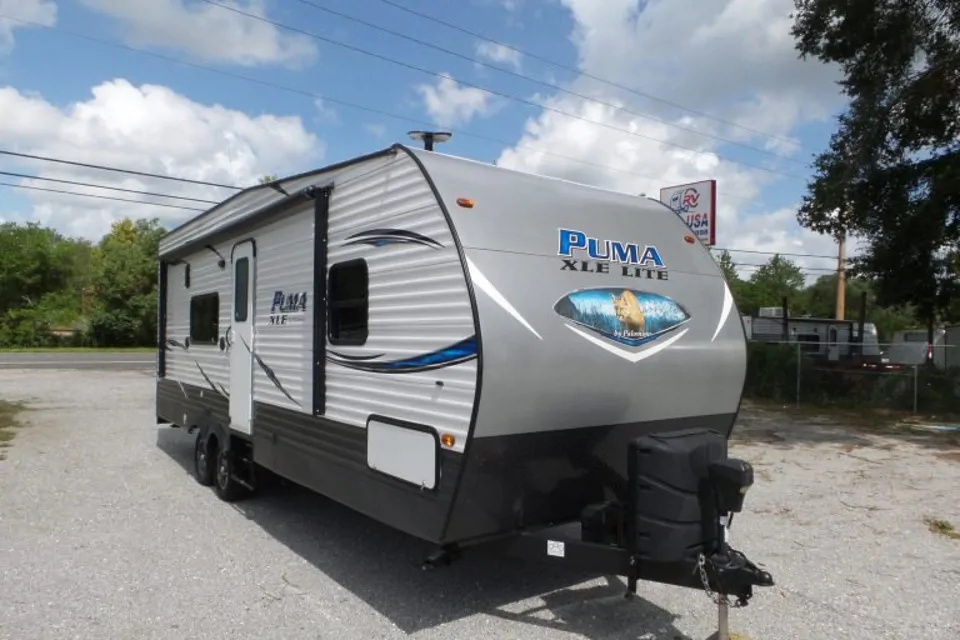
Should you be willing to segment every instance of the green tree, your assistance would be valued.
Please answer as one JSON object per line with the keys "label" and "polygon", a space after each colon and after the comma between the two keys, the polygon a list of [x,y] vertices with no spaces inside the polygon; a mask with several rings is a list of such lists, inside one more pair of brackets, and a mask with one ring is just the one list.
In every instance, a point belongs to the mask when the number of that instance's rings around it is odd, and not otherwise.
{"label": "green tree", "polygon": [[89,281],[89,262],[83,258],[91,251],[89,244],[79,240],[68,239],[56,232],[34,223],[23,224],[7,223],[0,225],[0,345],[28,347],[45,345],[51,340],[50,329],[76,325],[82,316],[84,283]]}
{"label": "green tree", "polygon": [[754,314],[760,307],[781,306],[783,296],[787,296],[791,315],[803,312],[804,300],[803,296],[805,279],[802,269],[796,264],[788,259],[776,254],[765,264],[753,273],[748,281],[749,287],[743,288],[744,312]]}
{"label": "green tree", "polygon": [[277,180],[278,179],[277,175],[273,174],[269,174],[261,177],[258,181],[260,185],[264,185]]}
{"label": "green tree", "polygon": [[99,243],[95,259],[95,273],[93,281],[96,299],[91,320],[91,332],[96,343],[103,346],[146,346],[155,344],[157,328],[157,255],[159,239],[165,232],[156,219],[133,221],[126,219],[113,224],[111,230]]}
{"label": "green tree", "polygon": [[731,285],[740,280],[736,270],[736,266],[730,254],[727,250],[723,250],[718,257],[714,257],[727,282]]}
{"label": "green tree", "polygon": [[820,0],[796,0],[793,32],[800,55],[839,65],[843,75],[840,85],[851,101],[828,148],[815,161],[816,172],[797,216],[802,226],[835,236],[846,232],[866,239],[863,255],[853,261],[854,269],[873,278],[878,299],[885,306],[913,306],[932,332],[936,317],[950,309],[960,290],[954,265],[960,236],[960,4],[954,0],[890,0],[883,2]]}

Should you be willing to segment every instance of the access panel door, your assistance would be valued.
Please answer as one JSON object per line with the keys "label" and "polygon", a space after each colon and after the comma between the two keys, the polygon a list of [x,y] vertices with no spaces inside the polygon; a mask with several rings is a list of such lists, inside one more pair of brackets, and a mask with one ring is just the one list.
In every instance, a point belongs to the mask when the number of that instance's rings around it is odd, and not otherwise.
{"label": "access panel door", "polygon": [[230,331],[230,396],[229,400],[231,428],[247,435],[252,434],[254,321],[255,297],[255,253],[253,241],[235,244],[232,255],[233,273],[233,300]]}

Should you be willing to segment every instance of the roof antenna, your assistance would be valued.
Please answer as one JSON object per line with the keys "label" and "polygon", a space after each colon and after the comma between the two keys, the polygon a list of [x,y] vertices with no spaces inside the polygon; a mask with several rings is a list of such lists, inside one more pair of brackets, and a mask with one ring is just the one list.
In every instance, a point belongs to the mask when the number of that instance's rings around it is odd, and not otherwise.
{"label": "roof antenna", "polygon": [[433,151],[434,145],[435,142],[440,143],[446,142],[454,135],[450,132],[411,131],[407,133],[412,140],[423,140],[425,151]]}

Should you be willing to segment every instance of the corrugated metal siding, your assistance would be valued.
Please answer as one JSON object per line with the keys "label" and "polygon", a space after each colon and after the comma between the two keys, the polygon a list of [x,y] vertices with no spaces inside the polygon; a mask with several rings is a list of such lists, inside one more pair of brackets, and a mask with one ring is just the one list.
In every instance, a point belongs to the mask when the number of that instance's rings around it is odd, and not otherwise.
{"label": "corrugated metal siding", "polygon": [[[226,199],[206,212],[197,216],[169,233],[160,240],[159,249],[161,256],[174,251],[179,248],[233,224],[255,215],[265,208],[284,199],[284,195],[271,187],[265,186],[253,186]],[[328,184],[341,175],[348,173],[355,173],[358,165],[369,169],[372,165],[395,161],[395,155],[385,154],[375,159],[342,166],[336,166],[311,172],[301,176],[280,180],[278,184],[288,193],[294,194],[309,186]]]}
{"label": "corrugated metal siding", "polygon": [[[176,340],[183,345],[190,334],[190,301],[193,296],[214,292],[219,293],[219,336],[223,336],[229,324],[232,300],[231,272],[229,262],[222,270],[217,264],[218,256],[206,249],[184,258],[190,265],[191,286],[187,289],[184,284],[185,264],[168,265],[167,298],[167,339]],[[175,346],[167,352],[166,378],[207,388],[211,388],[199,368],[216,384],[229,390],[229,356],[216,345],[191,343],[187,351]],[[229,259],[230,244],[221,244],[215,248]]]}
{"label": "corrugated metal siding", "polygon": [[[300,211],[256,231],[257,251],[255,281],[255,324],[254,351],[276,375],[280,383],[295,400],[290,399],[269,378],[259,364],[254,363],[254,396],[256,401],[308,413],[312,413],[312,384],[313,310],[315,303],[313,299],[313,225],[313,203],[305,203]],[[269,324],[274,294],[277,290],[289,294],[307,292],[307,313],[287,313],[287,325]]]}
{"label": "corrugated metal siding", "polygon": [[[337,185],[332,196],[328,237],[328,265],[363,257],[367,262],[369,277],[369,338],[364,346],[327,345],[328,350],[350,355],[382,355],[378,360],[393,360],[431,352],[474,335],[475,326],[463,269],[450,229],[429,186],[416,164],[404,155],[383,171],[367,172]],[[326,377],[326,416],[331,419],[363,427],[371,413],[427,425],[457,436],[457,449],[461,451],[469,427],[477,378],[476,360],[430,372],[406,374],[381,374],[356,371],[328,361]],[[391,228],[417,232],[443,244],[441,250],[421,245],[342,246],[348,235],[376,228]]]}

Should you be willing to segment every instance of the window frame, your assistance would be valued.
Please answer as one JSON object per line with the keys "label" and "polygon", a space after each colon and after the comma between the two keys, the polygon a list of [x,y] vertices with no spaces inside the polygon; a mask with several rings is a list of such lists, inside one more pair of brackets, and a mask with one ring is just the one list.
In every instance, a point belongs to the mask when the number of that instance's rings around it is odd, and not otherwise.
{"label": "window frame", "polygon": [[[220,299],[220,295],[218,291],[212,291],[191,296],[189,308],[189,336],[191,344],[217,346],[220,336],[220,312],[221,306]],[[209,300],[215,301],[215,312],[213,315],[213,333],[212,338],[208,339],[197,331],[201,328],[197,326],[197,306]]]}
{"label": "window frame", "polygon": [[[327,327],[327,339],[331,345],[355,346],[361,346],[365,344],[369,336],[369,269],[366,261],[363,257],[334,263],[327,268],[327,294],[326,305]],[[357,266],[362,267],[362,281],[363,293],[361,297],[337,300],[334,296],[334,288],[335,276],[338,272],[350,269]],[[363,328],[344,337],[340,331],[339,313],[340,309],[359,306],[362,310],[363,318]]]}

